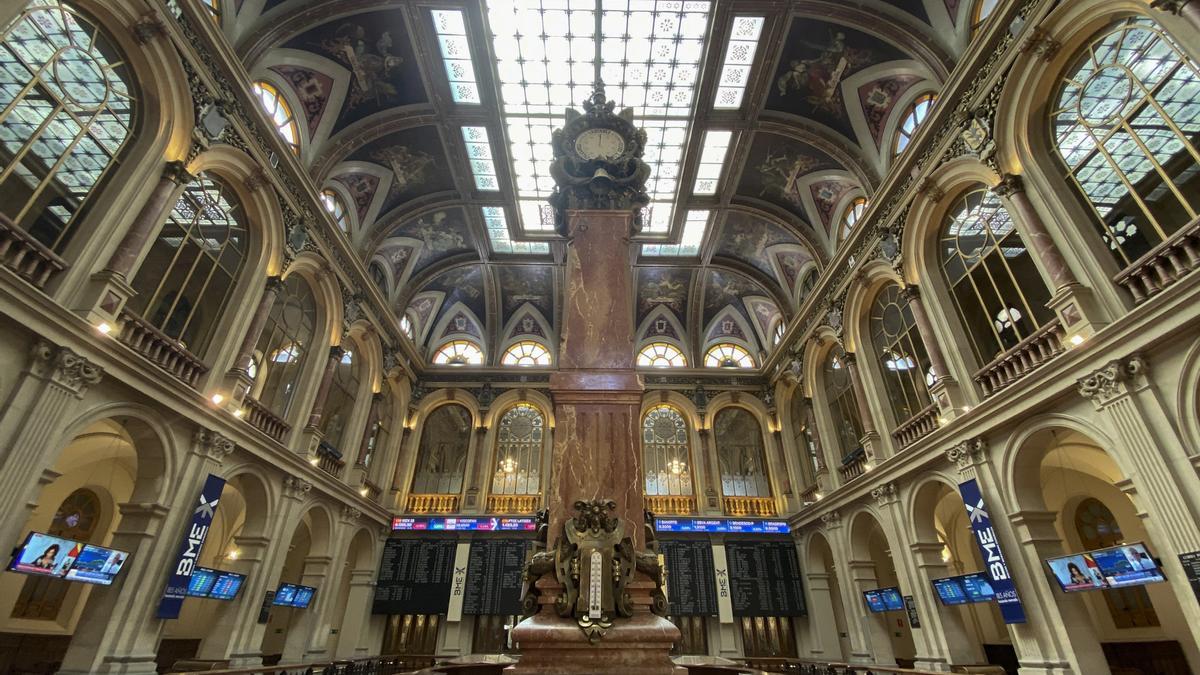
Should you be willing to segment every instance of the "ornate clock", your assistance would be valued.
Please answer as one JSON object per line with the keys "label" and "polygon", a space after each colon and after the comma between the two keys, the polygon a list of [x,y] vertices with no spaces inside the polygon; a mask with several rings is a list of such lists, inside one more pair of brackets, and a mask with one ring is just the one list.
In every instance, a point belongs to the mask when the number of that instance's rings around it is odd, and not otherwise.
{"label": "ornate clock", "polygon": [[554,211],[556,228],[565,235],[567,210],[631,210],[634,214],[634,231],[641,230],[642,209],[650,202],[644,188],[651,169],[642,159],[646,138],[645,132],[633,125],[633,109],[627,108],[615,114],[615,103],[606,100],[602,81],[598,82],[594,93],[583,103],[584,113],[568,108],[564,127],[553,133],[554,162],[549,170],[556,183],[555,191],[548,200]]}

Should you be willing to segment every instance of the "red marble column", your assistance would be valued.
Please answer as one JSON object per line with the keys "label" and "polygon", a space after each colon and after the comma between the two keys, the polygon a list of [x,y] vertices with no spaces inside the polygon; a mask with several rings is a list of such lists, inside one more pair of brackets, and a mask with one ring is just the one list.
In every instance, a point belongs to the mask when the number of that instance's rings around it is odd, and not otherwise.
{"label": "red marble column", "polygon": [[911,311],[924,347],[929,358],[935,379],[945,378],[949,373],[940,345],[937,341],[920,297],[919,289],[915,286],[905,285],[900,294],[902,298],[906,300]]}
{"label": "red marble column", "polygon": [[256,312],[252,317],[252,321],[245,334],[238,353],[238,357],[234,364],[234,372],[247,373],[253,360],[254,352],[282,286],[282,279],[278,276],[267,277],[265,289]]}
{"label": "red marble column", "polygon": [[550,382],[556,409],[556,425],[552,461],[555,474],[549,497],[551,538],[556,538],[564,521],[574,515],[573,505],[576,500],[611,499],[617,503],[616,515],[625,523],[626,532],[640,548],[643,537],[642,461],[638,423],[644,384],[634,369],[633,349],[634,319],[631,256],[632,212],[627,211],[573,211],[568,213],[567,286],[559,358],[560,370],[552,375]]}
{"label": "red marble column", "polygon": [[1173,14],[1180,16],[1188,21],[1194,29],[1200,30],[1200,3],[1195,0],[1152,0],[1151,7]]}
{"label": "red marble column", "polygon": [[866,397],[865,388],[861,378],[861,374],[857,367],[855,354],[846,353],[844,358],[854,393],[865,437],[877,435],[877,431],[872,418]]}
{"label": "red marble column", "polygon": [[1022,178],[1018,175],[1004,175],[1001,183],[992,189],[995,194],[1005,199],[1023,226],[1024,239],[1050,276],[1054,291],[1077,285],[1077,281],[1024,189]]}
{"label": "red marble column", "polygon": [[184,162],[173,161],[166,164],[163,175],[153,189],[146,203],[110,258],[105,269],[127,279],[146,243],[161,225],[170,200],[178,186],[186,185],[196,178],[187,171]]}
{"label": "red marble column", "polygon": [[[380,417],[380,410],[384,397],[382,393],[377,392],[372,395],[372,401],[365,429],[355,462],[355,466],[365,469],[369,466],[365,463],[366,454],[370,445],[374,428]],[[384,386],[388,386],[385,381]]]}
{"label": "red marble column", "polygon": [[[824,452],[819,432],[815,424],[815,416],[812,407],[812,399],[809,397],[804,397],[803,404],[805,414],[804,419],[799,422],[805,426],[807,434],[811,436],[815,447],[810,451],[814,453],[813,460],[815,464],[815,472],[825,471],[826,467],[824,456]],[[805,453],[807,462],[810,450],[807,447],[803,449]]]}
{"label": "red marble column", "polygon": [[316,428],[320,421],[335,371],[346,351],[340,346],[330,347],[329,356],[317,393],[312,406],[310,416],[306,426],[310,428]]}

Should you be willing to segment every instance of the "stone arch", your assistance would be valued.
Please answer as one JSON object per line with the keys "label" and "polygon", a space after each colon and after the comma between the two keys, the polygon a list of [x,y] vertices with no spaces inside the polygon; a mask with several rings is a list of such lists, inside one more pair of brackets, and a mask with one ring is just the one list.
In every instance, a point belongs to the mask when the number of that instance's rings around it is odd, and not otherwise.
{"label": "stone arch", "polygon": [[135,488],[129,500],[141,503],[165,504],[174,488],[172,482],[177,476],[184,453],[177,445],[166,421],[156,409],[136,403],[108,403],[86,411],[64,426],[63,431],[51,447],[58,448],[54,453],[46,455],[47,468],[55,465],[68,445],[96,423],[112,420],[125,420],[117,422],[125,431],[137,454],[137,468]]}
{"label": "stone arch", "polygon": [[780,454],[780,450],[776,444],[773,432],[778,428],[775,416],[758,397],[742,392],[724,392],[710,399],[704,414],[701,428],[713,434],[712,451],[716,475],[711,479],[714,483],[720,481],[720,455],[714,425],[718,415],[725,409],[734,408],[743,410],[751,414],[759,426],[761,433],[762,449],[772,498],[777,513],[784,497],[791,494],[791,484],[786,460]]}
{"label": "stone arch", "polygon": [[1200,341],[1196,341],[1187,352],[1181,374],[1178,394],[1176,400],[1176,415],[1180,422],[1182,434],[1187,444],[1192,448],[1200,449]]}

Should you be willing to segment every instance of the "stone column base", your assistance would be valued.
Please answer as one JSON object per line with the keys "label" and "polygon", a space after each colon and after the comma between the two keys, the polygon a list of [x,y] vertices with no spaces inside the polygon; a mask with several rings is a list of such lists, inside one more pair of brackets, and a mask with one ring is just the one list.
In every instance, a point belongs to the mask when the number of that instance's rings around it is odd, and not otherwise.
{"label": "stone column base", "polygon": [[521,655],[518,664],[506,668],[505,673],[513,675],[539,675],[617,673],[624,675],[684,675],[687,670],[672,663],[669,654],[672,644],[680,638],[679,630],[666,619],[653,614],[640,613],[629,619],[617,619],[603,638],[592,645],[572,618],[565,618],[544,611],[522,621],[511,633],[513,640],[519,644]]}

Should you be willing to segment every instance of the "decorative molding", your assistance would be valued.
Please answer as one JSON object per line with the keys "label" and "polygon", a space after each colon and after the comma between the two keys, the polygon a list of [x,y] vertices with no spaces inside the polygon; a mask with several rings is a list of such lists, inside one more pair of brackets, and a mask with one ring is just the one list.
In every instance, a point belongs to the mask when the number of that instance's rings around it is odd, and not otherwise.
{"label": "decorative molding", "polygon": [[1062,47],[1061,42],[1051,36],[1049,32],[1041,26],[1033,27],[1031,34],[1022,42],[1020,49],[1021,53],[1032,53],[1041,60],[1047,62],[1053,59]]}
{"label": "decorative molding", "polygon": [[1139,353],[1123,359],[1113,360],[1090,374],[1077,379],[1077,389],[1080,395],[1090,400],[1099,410],[1117,398],[1127,393],[1128,389],[1125,385],[1139,376],[1144,376],[1148,369],[1147,363]]}
{"label": "decorative molding", "polygon": [[1193,0],[1151,0],[1150,7],[1175,15],[1181,15],[1185,7],[1190,6]]}
{"label": "decorative molding", "polygon": [[895,482],[889,482],[879,485],[871,490],[871,496],[879,506],[886,506],[898,500],[898,491]]}
{"label": "decorative molding", "polygon": [[987,460],[987,451],[988,447],[986,441],[983,437],[974,437],[950,447],[945,453],[947,460],[956,465],[960,472]]}
{"label": "decorative molding", "polygon": [[132,31],[136,42],[140,45],[146,45],[155,40],[164,37],[167,33],[167,26],[163,18],[157,11],[152,10],[144,14],[133,24]]}
{"label": "decorative molding", "polygon": [[236,449],[236,444],[230,439],[218,432],[201,427],[197,429],[194,436],[193,453],[199,456],[214,460],[219,464]]}
{"label": "decorative molding", "polygon": [[283,478],[283,492],[285,497],[298,500],[302,499],[312,490],[312,483],[295,476],[288,475]]}
{"label": "decorative molding", "polygon": [[1022,177],[1016,174],[1003,174],[998,184],[989,190],[1000,197],[1007,198],[1024,191],[1024,183]]}
{"label": "decorative molding", "polygon": [[917,186],[916,191],[917,195],[922,196],[935,203],[940,202],[945,196],[945,191],[930,177],[926,175]]}
{"label": "decorative molding", "polygon": [[362,512],[358,509],[348,505],[343,505],[340,514],[340,519],[343,524],[353,524],[361,518]]}
{"label": "decorative molding", "polygon": [[822,514],[820,517],[823,529],[832,530],[839,528],[841,525],[841,518],[840,514],[836,509]]}
{"label": "decorative molding", "polygon": [[68,348],[57,346],[39,337],[35,342],[31,351],[32,360],[31,371],[36,375],[49,380],[73,394],[78,398],[82,397],[89,387],[99,383],[104,375],[104,369]]}

